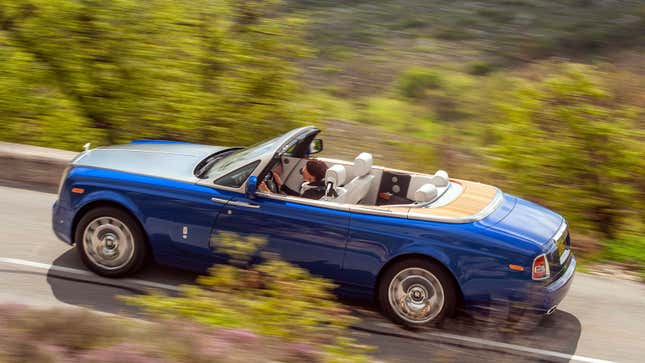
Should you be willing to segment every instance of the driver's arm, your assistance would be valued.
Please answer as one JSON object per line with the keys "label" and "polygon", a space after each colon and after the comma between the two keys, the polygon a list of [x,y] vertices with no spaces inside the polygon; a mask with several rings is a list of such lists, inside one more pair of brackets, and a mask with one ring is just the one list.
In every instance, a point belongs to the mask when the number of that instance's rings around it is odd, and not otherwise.
{"label": "driver's arm", "polygon": [[258,185],[258,189],[262,192],[267,193],[271,192],[270,191],[266,185],[265,182],[262,182]]}
{"label": "driver's arm", "polygon": [[300,196],[300,193],[295,191],[291,189],[285,185],[281,185],[279,188],[279,190],[285,194],[293,196]]}
{"label": "driver's arm", "polygon": [[300,196],[300,193],[291,189],[285,185],[284,184],[279,173],[275,171],[272,171],[273,178],[277,186],[279,191],[285,194],[293,196]]}

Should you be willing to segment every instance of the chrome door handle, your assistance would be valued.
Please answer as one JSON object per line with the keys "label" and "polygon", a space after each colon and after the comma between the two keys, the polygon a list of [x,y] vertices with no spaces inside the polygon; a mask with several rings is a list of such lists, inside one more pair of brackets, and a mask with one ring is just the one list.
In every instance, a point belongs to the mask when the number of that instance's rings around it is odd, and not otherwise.
{"label": "chrome door handle", "polygon": [[239,201],[231,201],[227,204],[231,205],[249,208],[256,208],[254,209],[260,208],[260,206],[259,204],[255,204]]}
{"label": "chrome door handle", "polygon": [[215,197],[212,197],[211,199],[212,201],[218,203],[225,204],[229,201],[226,199],[219,198]]}

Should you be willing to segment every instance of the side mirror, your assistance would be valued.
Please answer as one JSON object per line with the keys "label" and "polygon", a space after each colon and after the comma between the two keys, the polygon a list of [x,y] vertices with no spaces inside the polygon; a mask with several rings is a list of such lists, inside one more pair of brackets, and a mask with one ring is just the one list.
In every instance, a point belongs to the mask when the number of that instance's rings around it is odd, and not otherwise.
{"label": "side mirror", "polygon": [[258,183],[258,181],[257,176],[250,176],[246,184],[245,193],[246,197],[250,199],[254,198],[257,191]]}
{"label": "side mirror", "polygon": [[323,140],[318,138],[315,138],[311,143],[309,147],[309,152],[310,156],[312,154],[321,153],[319,152],[323,151]]}

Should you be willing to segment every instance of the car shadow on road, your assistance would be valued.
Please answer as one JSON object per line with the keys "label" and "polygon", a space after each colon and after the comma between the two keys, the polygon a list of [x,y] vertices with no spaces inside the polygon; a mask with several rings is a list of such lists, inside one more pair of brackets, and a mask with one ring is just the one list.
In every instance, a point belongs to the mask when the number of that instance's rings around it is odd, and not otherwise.
{"label": "car shadow on road", "polygon": [[[421,341],[436,343],[437,340],[445,340],[456,346],[470,345],[472,349],[478,349],[489,352],[496,349],[508,353],[508,349],[478,344],[464,340],[445,338],[451,335],[515,345],[571,355],[575,354],[581,332],[581,323],[575,316],[565,311],[558,310],[531,329],[521,331],[500,329],[500,325],[495,322],[483,321],[463,312],[458,314],[455,318],[447,319],[441,329],[408,330],[391,323],[382,317],[373,304],[360,300],[340,299],[362,320],[355,329],[369,335],[377,342],[393,337],[397,340],[408,340],[416,345]],[[47,274],[47,281],[51,288],[54,296],[61,302],[109,313],[119,314],[140,315],[138,309],[125,304],[118,297],[146,293],[146,287],[130,283],[131,279],[106,279],[88,273],[73,247],[53,261],[53,265],[70,268],[85,273],[71,273],[57,269],[50,269]],[[193,283],[199,275],[195,273],[151,264],[131,278],[162,284],[174,286]],[[518,351],[516,357],[531,357],[530,353]],[[567,361],[567,359],[550,356],[547,361]],[[538,354],[535,360],[544,360],[545,357]]]}
{"label": "car shadow on road", "polygon": [[[581,333],[581,323],[573,314],[558,309],[551,315],[541,320],[538,318],[531,328],[513,329],[506,328],[504,322],[496,319],[483,319],[464,312],[459,312],[455,317],[445,320],[441,327],[410,330],[394,324],[385,319],[375,310],[365,310],[361,307],[356,306],[361,322],[358,327],[369,332],[379,331],[381,334],[396,337],[406,336],[420,341],[445,341],[459,347],[464,345],[487,352],[484,356],[498,362],[503,356],[489,355],[491,351],[517,354],[509,361],[516,361],[520,356],[522,361],[531,361],[530,357],[538,361],[546,361],[565,362],[571,359],[548,355],[548,352],[560,353],[566,356],[575,354]],[[542,353],[531,354],[532,349],[548,351],[546,357]],[[505,345],[520,346],[520,350],[513,350]],[[507,361],[507,355],[502,361]]]}
{"label": "car shadow on road", "polygon": [[198,276],[198,274],[182,270],[164,267],[151,263],[129,279],[115,279],[103,278],[87,271],[80,259],[75,248],[71,248],[54,260],[52,265],[72,269],[73,271],[66,271],[55,268],[48,269],[47,282],[50,286],[53,294],[58,300],[64,303],[88,308],[105,313],[138,315],[140,313],[137,308],[128,305],[119,299],[119,296],[129,296],[137,294],[144,294],[150,288],[134,283],[130,283],[131,279],[136,279],[174,286],[193,283]]}

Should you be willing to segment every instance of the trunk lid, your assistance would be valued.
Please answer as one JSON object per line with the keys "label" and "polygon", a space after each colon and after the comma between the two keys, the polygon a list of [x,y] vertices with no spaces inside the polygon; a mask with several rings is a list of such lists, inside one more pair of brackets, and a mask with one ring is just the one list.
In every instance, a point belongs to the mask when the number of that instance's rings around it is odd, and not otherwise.
{"label": "trunk lid", "polygon": [[529,242],[539,247],[546,256],[548,261],[551,279],[556,278],[568,265],[570,258],[570,238],[567,225],[563,217],[548,209],[520,198],[509,196],[504,196],[509,199],[505,212],[499,214],[496,220],[491,222],[488,227],[493,229]]}
{"label": "trunk lid", "polygon": [[515,197],[515,203],[512,209],[502,218],[490,227],[503,232],[534,243],[541,247],[547,246],[564,221],[564,218],[558,214],[546,208],[520,198]]}

